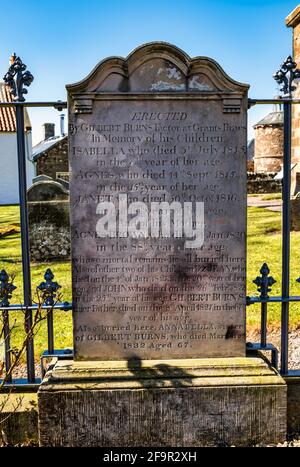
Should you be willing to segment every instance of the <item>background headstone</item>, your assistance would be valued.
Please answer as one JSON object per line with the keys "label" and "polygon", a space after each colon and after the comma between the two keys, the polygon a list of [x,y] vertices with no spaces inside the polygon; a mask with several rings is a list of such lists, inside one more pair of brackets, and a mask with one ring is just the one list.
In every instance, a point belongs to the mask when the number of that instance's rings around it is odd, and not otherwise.
{"label": "background headstone", "polygon": [[43,175],[35,177],[33,185],[28,190],[28,204],[29,236],[30,252],[31,260],[40,262],[42,261],[65,260],[70,258],[70,231],[69,208],[69,194],[67,182],[62,183],[55,181],[50,177]]}
{"label": "background headstone", "polygon": [[69,197],[69,192],[67,188],[61,183],[50,178],[41,180],[38,176],[39,180],[32,184],[28,190],[27,195],[28,201],[39,201],[62,200],[67,200]]}

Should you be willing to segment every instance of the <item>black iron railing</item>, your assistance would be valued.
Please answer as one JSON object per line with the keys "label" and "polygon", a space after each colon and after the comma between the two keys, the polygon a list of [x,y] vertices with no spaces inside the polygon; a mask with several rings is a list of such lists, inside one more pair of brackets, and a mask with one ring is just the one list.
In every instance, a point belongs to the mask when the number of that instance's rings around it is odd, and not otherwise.
{"label": "black iron railing", "polygon": [[[32,327],[32,314],[39,310],[45,312],[45,317],[47,321],[47,330],[48,344],[47,349],[41,354],[41,372],[43,377],[43,359],[63,355],[70,356],[72,352],[68,349],[62,350],[55,350],[54,321],[54,314],[56,310],[71,311],[72,305],[68,302],[59,302],[57,292],[61,287],[57,282],[53,281],[54,277],[52,270],[48,268],[44,275],[44,280],[35,288],[38,293],[39,303],[29,305],[15,304],[11,305],[10,301],[16,288],[13,283],[9,275],[3,269],[0,273],[0,311],[2,314],[3,330],[2,328],[1,338],[4,343],[5,371],[8,375],[12,364],[12,354],[11,339],[14,326],[10,326],[10,319],[9,314],[12,312],[22,312],[24,316],[25,331],[28,332]],[[26,384],[31,385],[40,383],[40,379],[36,378],[34,373],[34,378],[29,378],[28,368],[35,367],[35,358],[31,351],[31,347],[27,346],[26,350],[27,360],[27,379],[13,379],[13,375],[10,374],[6,379],[6,384],[11,385]],[[28,340],[34,341],[34,333]],[[30,323],[28,323],[28,316],[31,316]]]}
{"label": "black iron railing", "polygon": [[[67,107],[67,103],[62,101],[38,102],[25,102],[24,95],[28,92],[23,86],[29,86],[33,79],[32,74],[26,71],[26,67],[18,57],[14,57],[15,59],[4,79],[11,89],[15,102],[0,102],[1,107],[14,106],[16,111],[20,206],[22,253],[22,272],[23,276],[24,304],[11,305],[10,301],[15,288],[6,271],[0,271],[0,310],[3,320],[3,334],[5,346],[5,365],[8,370],[11,363],[10,332],[9,313],[15,311],[25,311],[25,329],[30,329],[33,311],[40,307],[47,312],[48,348],[43,353],[41,358],[57,357],[72,358],[72,350],[55,350],[54,331],[53,322],[56,309],[68,311],[72,309],[72,304],[67,302],[63,303],[56,301],[59,284],[53,281],[54,276],[49,269],[45,274],[45,280],[37,288],[43,295],[43,302],[39,304],[32,304],[31,292],[29,238],[27,207],[27,196],[24,133],[24,107],[52,107],[60,111]],[[249,108],[255,105],[283,103],[284,113],[284,153],[282,203],[283,203],[282,220],[282,291],[281,296],[268,296],[275,281],[269,274],[268,264],[263,264],[260,271],[260,275],[253,281],[257,286],[261,296],[245,298],[248,306],[261,303],[261,339],[259,343],[247,343],[248,348],[257,350],[270,351],[272,364],[278,368],[278,349],[271,344],[267,342],[267,315],[269,303],[281,303],[281,337],[280,360],[280,372],[285,375],[289,374],[288,361],[289,306],[290,302],[300,302],[300,296],[289,296],[290,276],[290,196],[291,176],[290,172],[291,160],[291,113],[292,105],[300,103],[300,99],[292,99],[292,91],[296,88],[293,84],[294,80],[300,77],[300,72],[290,56],[274,76],[278,84],[283,84],[283,96],[279,99],[249,99]],[[8,385],[26,384],[32,386],[38,386],[40,381],[35,375],[34,341],[33,336],[29,336],[26,349],[27,369],[27,378],[20,380],[9,379]]]}
{"label": "black iron railing", "polygon": [[[16,111],[17,144],[19,187],[20,216],[21,226],[22,267],[23,289],[23,304],[18,307],[14,306],[13,309],[25,310],[25,327],[28,332],[32,324],[32,310],[36,308],[32,304],[32,294],[30,264],[29,235],[27,207],[26,159],[25,148],[24,107],[52,107],[60,111],[67,107],[67,103],[59,101],[55,102],[25,102],[24,94],[28,92],[24,87],[30,85],[34,79],[31,73],[26,70],[26,66],[19,57],[13,56],[13,61],[8,71],[3,79],[10,88],[14,102],[0,103],[1,106],[14,106]],[[33,337],[29,337],[26,348],[27,362],[27,375],[28,383],[35,383],[36,379],[35,374],[34,343]],[[53,348],[53,320],[52,311],[50,311],[48,321],[48,345],[50,341],[50,352]],[[8,312],[11,308],[3,308],[4,330],[9,326],[8,319]],[[5,346],[5,350],[6,360],[9,356],[9,337],[6,335]]]}

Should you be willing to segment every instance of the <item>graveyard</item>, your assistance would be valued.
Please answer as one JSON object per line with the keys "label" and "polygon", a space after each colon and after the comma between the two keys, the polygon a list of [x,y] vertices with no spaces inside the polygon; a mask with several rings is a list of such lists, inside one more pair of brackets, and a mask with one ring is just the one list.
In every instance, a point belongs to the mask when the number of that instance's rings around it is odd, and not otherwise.
{"label": "graveyard", "polygon": [[[272,1],[258,5],[220,1],[212,19],[218,24],[212,35],[211,2],[189,0],[194,10],[188,11],[175,1],[172,14],[160,4],[161,17],[132,0],[122,12],[125,19],[140,17],[142,10],[150,19],[128,39],[115,28],[114,38],[107,34],[110,22],[103,21],[98,37],[91,25],[104,10],[118,23],[122,8],[99,2],[93,18],[74,8],[72,15],[82,18],[82,29],[75,34],[69,15],[65,15],[61,42],[48,30],[49,41],[30,47],[17,32],[12,42],[18,53],[10,51],[0,79],[0,409],[0,447],[73,448],[74,455],[81,447],[98,449],[85,451],[110,462],[137,463],[148,456],[147,461],[195,461],[202,447],[294,447],[300,444],[300,117],[300,6]],[[245,25],[245,11],[249,20],[255,14],[256,35]],[[230,28],[232,6],[241,21]],[[40,19],[40,10],[33,10],[29,0],[29,12]],[[265,30],[273,46],[266,51]],[[196,29],[195,18],[201,18],[201,27]],[[174,28],[165,29],[164,17]],[[221,51],[218,40],[222,36],[225,44]],[[266,24],[265,17],[273,17],[273,24]]]}

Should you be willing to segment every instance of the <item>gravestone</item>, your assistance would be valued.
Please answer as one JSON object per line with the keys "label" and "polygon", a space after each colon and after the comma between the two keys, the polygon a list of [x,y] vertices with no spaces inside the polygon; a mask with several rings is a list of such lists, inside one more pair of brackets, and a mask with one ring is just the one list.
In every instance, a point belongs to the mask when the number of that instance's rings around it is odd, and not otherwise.
{"label": "gravestone", "polygon": [[36,177],[36,181],[30,186],[27,192],[27,197],[29,202],[40,201],[63,200],[69,200],[69,192],[67,188],[61,183],[48,177],[43,179],[44,176],[40,176]]}
{"label": "gravestone", "polygon": [[244,445],[281,440],[285,435],[286,411],[285,385],[283,379],[262,358],[245,356],[246,272],[246,218],[247,86],[231,80],[214,60],[203,57],[191,58],[177,48],[165,43],[151,43],[138,48],[125,59],[114,57],[103,60],[82,82],[67,86],[69,106],[70,211],[71,219],[74,340],[74,361],[58,362],[47,375],[39,390],[40,442],[41,446],[157,446]]}
{"label": "gravestone", "polygon": [[36,182],[47,181],[53,181],[53,178],[47,175],[41,174],[42,175],[38,175],[32,179],[33,184],[38,183]]}
{"label": "gravestone", "polygon": [[68,186],[45,175],[39,175],[33,181],[27,192],[28,203],[29,238],[30,254],[31,260],[40,262],[42,261],[65,260],[70,258],[70,230],[69,207],[69,195]]}
{"label": "gravestone", "polygon": [[[70,115],[70,198],[73,247],[73,291],[75,342],[75,358],[83,360],[115,360],[129,358],[134,353],[143,359],[226,356],[245,356],[246,192],[246,164],[247,136],[246,119],[248,86],[237,83],[230,79],[212,59],[200,58],[190,62],[185,55],[166,46],[153,46],[150,53],[141,48],[129,58],[130,78],[126,76],[124,61],[112,59],[102,63],[84,83],[68,87],[71,105],[74,110]],[[107,209],[112,209],[116,215],[114,233],[106,238],[97,231]],[[190,234],[185,231],[184,221],[187,214],[196,225]],[[173,224],[164,238],[164,230],[173,214]],[[174,234],[175,219],[181,225],[176,238]],[[161,223],[159,235],[152,224],[156,221]],[[172,53],[172,63],[164,58],[165,53]],[[145,224],[137,231],[133,229],[140,221]],[[98,94],[92,98],[91,93],[96,87]],[[200,220],[200,209],[204,209],[204,218]],[[160,208],[160,219],[155,211]],[[145,204],[146,215],[141,214]]]}
{"label": "gravestone", "polygon": [[50,200],[48,201],[36,201],[28,202],[29,237],[30,251],[30,256],[32,261],[42,262],[55,260],[60,261],[65,261],[70,259],[70,234],[69,211],[69,200]]}

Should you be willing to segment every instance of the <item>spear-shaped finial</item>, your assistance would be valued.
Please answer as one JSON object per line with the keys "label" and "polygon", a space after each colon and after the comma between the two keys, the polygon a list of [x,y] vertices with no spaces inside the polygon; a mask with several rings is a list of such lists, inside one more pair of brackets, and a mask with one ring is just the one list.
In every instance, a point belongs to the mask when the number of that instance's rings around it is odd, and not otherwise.
{"label": "spear-shaped finial", "polygon": [[282,88],[279,90],[283,92],[284,97],[291,97],[293,91],[297,88],[293,84],[294,80],[300,78],[300,71],[297,67],[297,63],[296,63],[291,56],[288,56],[281,66],[281,67],[273,76],[276,81],[279,85],[283,84]]}
{"label": "spear-shaped finial", "polygon": [[32,74],[28,71],[25,71],[27,67],[22,61],[21,58],[16,56],[14,53],[10,58],[10,66],[8,71],[3,78],[5,83],[10,87],[10,91],[13,96],[13,101],[23,102],[25,101],[24,94],[28,94],[28,90],[23,88],[25,86],[29,86],[32,82],[34,78]]}

